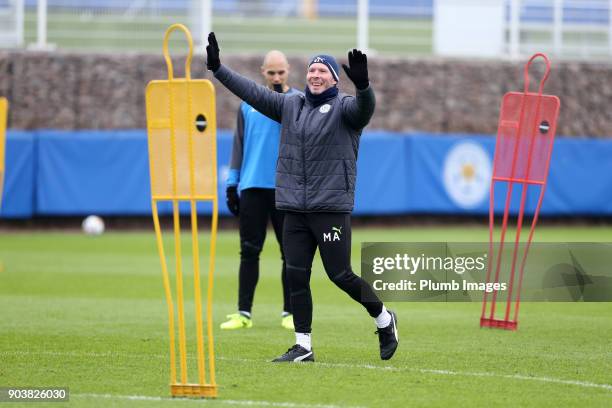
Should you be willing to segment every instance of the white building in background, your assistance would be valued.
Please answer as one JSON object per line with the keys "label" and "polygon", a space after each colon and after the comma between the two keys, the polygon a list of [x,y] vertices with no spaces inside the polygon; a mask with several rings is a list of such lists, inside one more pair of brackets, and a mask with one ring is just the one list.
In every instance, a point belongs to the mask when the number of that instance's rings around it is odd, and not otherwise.
{"label": "white building in background", "polygon": [[434,23],[434,54],[442,56],[449,56],[464,57],[468,56],[487,57],[498,57],[503,55],[505,46],[504,30],[505,26],[505,0],[435,0],[433,17]]}

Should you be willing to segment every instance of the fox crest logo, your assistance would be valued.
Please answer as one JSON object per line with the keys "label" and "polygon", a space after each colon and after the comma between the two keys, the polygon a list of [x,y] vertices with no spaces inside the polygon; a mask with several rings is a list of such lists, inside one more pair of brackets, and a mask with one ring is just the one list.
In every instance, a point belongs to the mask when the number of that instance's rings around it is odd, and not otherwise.
{"label": "fox crest logo", "polygon": [[342,227],[332,227],[332,231],[328,233],[323,233],[323,240],[324,242],[337,241],[341,241]]}

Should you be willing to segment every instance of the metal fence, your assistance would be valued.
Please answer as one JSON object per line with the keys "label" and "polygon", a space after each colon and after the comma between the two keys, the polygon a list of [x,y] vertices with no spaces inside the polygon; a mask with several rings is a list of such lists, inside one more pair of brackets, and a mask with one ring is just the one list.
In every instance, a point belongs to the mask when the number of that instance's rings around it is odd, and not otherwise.
{"label": "metal fence", "polygon": [[[211,2],[212,27],[223,41],[224,52],[262,52],[271,48],[279,48],[290,54],[309,54],[316,52],[342,53],[367,39],[369,52],[387,55],[428,55],[433,53],[433,20],[434,0],[64,0],[0,0],[0,47],[34,44],[41,46],[51,44],[59,48],[81,51],[111,52],[136,51],[142,52],[159,51],[164,30],[171,24],[180,22],[190,26],[197,43],[209,26],[202,22],[206,13],[202,6]],[[530,54],[535,50],[570,58],[612,58],[612,0],[503,0],[506,4],[505,35],[505,45],[500,55]],[[367,18],[365,22],[359,18],[359,4],[366,4]],[[39,2],[46,3],[45,12],[40,14]],[[176,44],[182,44],[180,37]]]}
{"label": "metal fence", "polygon": [[511,55],[530,54],[537,51],[543,51],[560,57],[577,58],[612,58],[612,0],[509,0],[507,9],[508,13],[507,26],[507,43],[506,52]]}
{"label": "metal fence", "polygon": [[23,46],[23,20],[24,0],[0,0],[0,47],[18,47]]}

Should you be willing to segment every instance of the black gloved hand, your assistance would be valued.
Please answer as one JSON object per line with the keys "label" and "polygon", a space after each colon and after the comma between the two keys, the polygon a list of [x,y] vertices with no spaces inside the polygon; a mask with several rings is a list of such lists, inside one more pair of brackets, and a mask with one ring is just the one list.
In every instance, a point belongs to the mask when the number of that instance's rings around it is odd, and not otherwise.
{"label": "black gloved hand", "polygon": [[206,47],[207,57],[206,62],[208,70],[215,72],[219,69],[220,65],[219,51],[220,51],[214,32],[210,32],[208,36],[208,44]]}
{"label": "black gloved hand", "polygon": [[237,216],[239,215],[240,199],[237,190],[237,186],[228,186],[226,190],[226,203],[229,210],[233,215]]}
{"label": "black gloved hand", "polygon": [[357,89],[361,90],[366,89],[369,85],[367,62],[367,56],[357,49],[353,49],[353,51],[349,51],[348,58],[349,66],[343,64],[343,68],[346,74],[355,85]]}

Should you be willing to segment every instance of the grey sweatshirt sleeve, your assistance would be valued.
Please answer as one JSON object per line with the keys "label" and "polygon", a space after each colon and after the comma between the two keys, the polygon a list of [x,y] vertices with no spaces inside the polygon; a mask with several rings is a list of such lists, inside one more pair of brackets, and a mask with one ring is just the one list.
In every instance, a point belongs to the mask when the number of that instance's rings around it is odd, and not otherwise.
{"label": "grey sweatshirt sleeve", "polygon": [[350,126],[354,129],[359,130],[367,126],[375,110],[375,95],[370,85],[369,87],[363,90],[356,89],[356,97],[348,97],[343,99],[342,110],[343,108],[343,117]]}
{"label": "grey sweatshirt sleeve", "polygon": [[253,107],[258,111],[268,117],[280,123],[282,118],[282,111],[285,95],[272,91],[241,75],[231,70],[222,64],[214,75],[226,88]]}
{"label": "grey sweatshirt sleeve", "polygon": [[227,185],[237,185],[240,180],[240,173],[243,157],[244,133],[244,119],[241,105],[237,111],[236,128],[234,133],[230,163],[230,170],[227,181]]}

